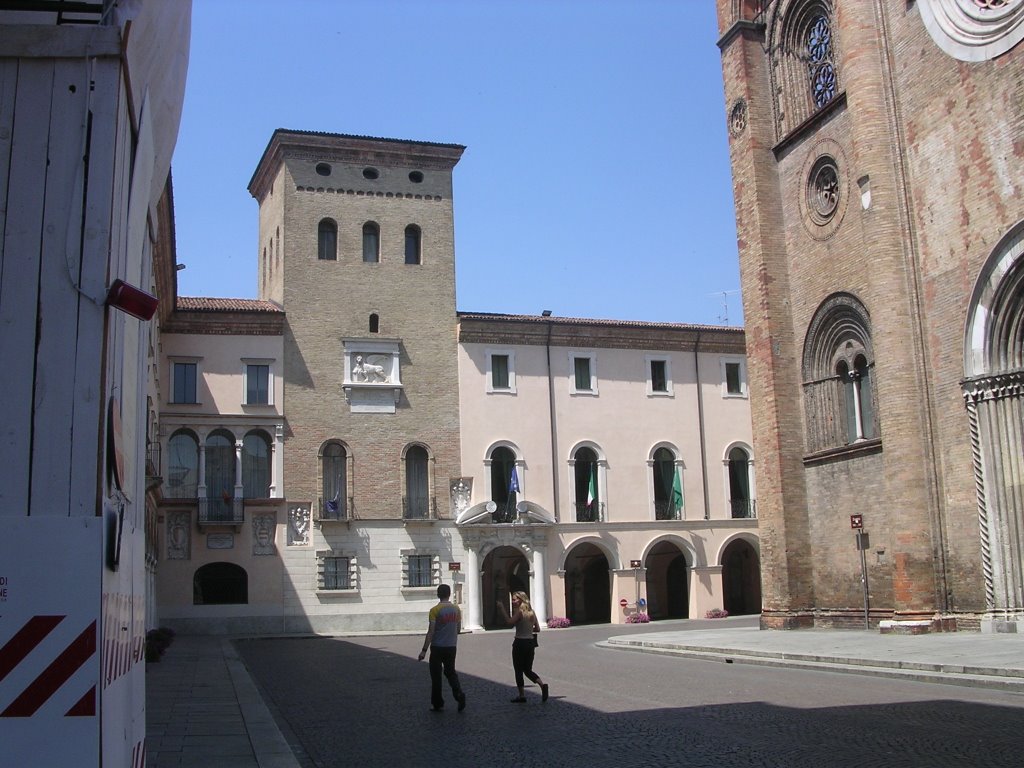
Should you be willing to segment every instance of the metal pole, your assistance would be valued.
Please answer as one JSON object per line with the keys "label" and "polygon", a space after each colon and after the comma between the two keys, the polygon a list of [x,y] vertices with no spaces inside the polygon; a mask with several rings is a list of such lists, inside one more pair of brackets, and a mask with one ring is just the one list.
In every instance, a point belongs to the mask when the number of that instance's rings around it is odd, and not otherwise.
{"label": "metal pole", "polygon": [[862,586],[863,590],[864,618],[866,631],[870,629],[869,618],[869,591],[868,587],[866,557],[862,537],[863,533],[862,529],[856,529],[856,540],[860,558]]}

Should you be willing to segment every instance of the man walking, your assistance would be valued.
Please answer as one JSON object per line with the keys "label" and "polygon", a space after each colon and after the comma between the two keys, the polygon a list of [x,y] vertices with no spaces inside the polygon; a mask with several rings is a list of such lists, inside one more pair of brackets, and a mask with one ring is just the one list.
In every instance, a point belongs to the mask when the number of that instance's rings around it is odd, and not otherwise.
{"label": "man walking", "polygon": [[431,608],[428,615],[428,630],[418,660],[423,661],[429,647],[430,652],[429,667],[431,679],[431,710],[437,712],[442,711],[444,706],[441,677],[443,673],[447,679],[458,706],[458,711],[462,712],[466,705],[466,697],[461,687],[458,675],[455,669],[456,649],[458,635],[461,630],[461,613],[460,608],[450,602],[451,587],[445,583],[437,587],[438,604]]}

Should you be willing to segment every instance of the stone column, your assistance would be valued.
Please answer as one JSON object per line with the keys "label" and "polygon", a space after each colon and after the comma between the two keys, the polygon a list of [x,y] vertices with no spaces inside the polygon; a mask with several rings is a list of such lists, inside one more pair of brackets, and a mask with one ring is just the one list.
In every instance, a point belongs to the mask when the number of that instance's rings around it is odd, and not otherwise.
{"label": "stone column", "polygon": [[206,448],[205,443],[200,442],[198,456],[198,473],[197,498],[205,498],[206,494],[206,465],[205,456]]}
{"label": "stone column", "polygon": [[542,547],[535,546],[532,553],[531,588],[530,592],[532,606],[542,627],[546,627],[548,615],[546,591],[547,591],[547,579],[544,553]]}
{"label": "stone column", "polygon": [[476,549],[472,546],[468,546],[466,550],[467,555],[466,588],[467,592],[465,600],[468,614],[465,621],[464,629],[470,631],[478,631],[483,629],[481,622],[481,603],[482,583],[479,560]]}
{"label": "stone column", "polygon": [[244,497],[244,491],[242,483],[242,458],[243,442],[240,440],[235,442],[235,482],[233,498],[237,499]]}

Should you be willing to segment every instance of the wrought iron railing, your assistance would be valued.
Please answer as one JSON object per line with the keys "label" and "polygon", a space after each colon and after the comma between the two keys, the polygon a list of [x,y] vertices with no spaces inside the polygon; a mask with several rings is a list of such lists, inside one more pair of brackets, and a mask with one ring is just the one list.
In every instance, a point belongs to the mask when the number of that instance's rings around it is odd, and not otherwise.
{"label": "wrought iron railing", "polygon": [[511,502],[496,502],[497,507],[491,516],[492,522],[497,524],[506,523],[512,523],[516,521],[518,514],[515,503]]}
{"label": "wrought iron railing", "polygon": [[604,507],[604,502],[595,501],[589,504],[585,502],[577,502],[574,504],[575,510],[575,518],[576,522],[602,522],[605,520]]}
{"label": "wrought iron railing", "polygon": [[147,443],[146,454],[146,477],[159,477],[161,470],[161,444],[156,442]]}
{"label": "wrought iron railing", "polygon": [[665,499],[660,501],[655,501],[655,520],[677,520],[681,519],[681,510],[671,501]]}
{"label": "wrought iron railing", "polygon": [[326,520],[335,521],[346,521],[353,518],[355,506],[353,497],[339,497],[336,502],[332,500],[326,500],[319,496],[315,518],[322,521]]}
{"label": "wrought iron railing", "polygon": [[209,498],[198,498],[199,512],[198,522],[200,525],[207,524],[225,524],[238,525],[244,521],[244,504],[242,499],[238,498],[227,499]]}
{"label": "wrought iron railing", "polygon": [[741,499],[737,500],[730,500],[731,517],[735,519],[740,518],[756,518],[756,500],[752,499]]}
{"label": "wrought iron railing", "polygon": [[435,497],[403,497],[403,518],[407,520],[425,520],[429,519],[433,520],[438,518],[438,516]]}

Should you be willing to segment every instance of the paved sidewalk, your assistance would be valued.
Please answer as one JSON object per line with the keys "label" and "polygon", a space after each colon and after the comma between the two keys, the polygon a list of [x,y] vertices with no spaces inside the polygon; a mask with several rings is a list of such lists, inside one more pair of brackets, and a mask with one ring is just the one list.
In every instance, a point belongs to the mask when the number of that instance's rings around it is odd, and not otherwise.
{"label": "paved sidewalk", "polygon": [[176,636],[159,663],[149,663],[146,668],[147,768],[300,768],[229,639],[212,636]]}
{"label": "paved sidewalk", "polygon": [[[786,631],[762,631],[754,627],[724,627],[720,629],[693,629],[614,636],[596,645],[603,648],[647,652],[732,663],[770,665],[903,678],[928,682],[990,688],[1024,692],[1024,634],[987,635],[963,633],[942,633],[922,635],[882,635],[875,631],[806,630]],[[229,639],[209,636],[177,636],[159,663],[147,664],[147,768],[298,768],[298,763]]]}
{"label": "paved sidewalk", "polygon": [[881,634],[877,631],[817,630],[761,631],[756,626],[715,630],[675,631],[611,637],[597,646],[725,662],[792,667],[907,679],[921,681],[1024,692],[1024,634],[933,633],[918,635]]}

